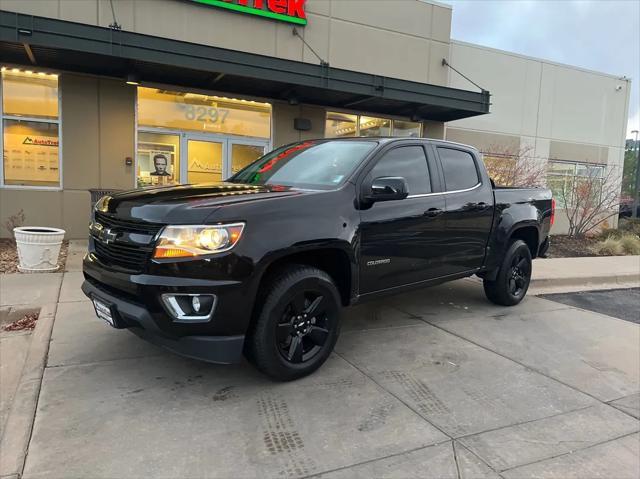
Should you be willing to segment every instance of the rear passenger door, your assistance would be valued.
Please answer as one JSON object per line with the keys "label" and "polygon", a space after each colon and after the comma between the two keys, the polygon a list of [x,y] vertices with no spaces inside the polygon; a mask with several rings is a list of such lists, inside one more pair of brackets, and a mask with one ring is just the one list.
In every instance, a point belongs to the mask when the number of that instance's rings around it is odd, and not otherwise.
{"label": "rear passenger door", "polygon": [[386,151],[375,162],[373,167],[365,176],[361,188],[366,189],[376,177],[399,176],[407,179],[409,196],[402,200],[377,202],[361,210],[360,267],[360,293],[364,294],[434,278],[442,275],[441,256],[445,235],[443,215],[445,206],[444,198],[440,191],[440,184],[435,158],[427,159],[425,147],[419,143],[414,145],[398,146]]}
{"label": "rear passenger door", "polygon": [[444,181],[446,209],[445,216],[445,226],[448,239],[445,255],[443,261],[448,274],[455,274],[476,269],[482,266],[493,220],[494,206],[493,191],[489,180],[483,178],[481,171],[480,158],[470,151],[452,146],[439,146],[435,147],[439,157]]}

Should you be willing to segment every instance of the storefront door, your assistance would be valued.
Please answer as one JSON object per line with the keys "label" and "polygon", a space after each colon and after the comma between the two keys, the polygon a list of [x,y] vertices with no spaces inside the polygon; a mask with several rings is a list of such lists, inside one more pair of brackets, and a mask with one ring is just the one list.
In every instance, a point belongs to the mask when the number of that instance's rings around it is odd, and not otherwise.
{"label": "storefront door", "polygon": [[249,164],[265,154],[268,145],[267,141],[256,139],[241,139],[220,137],[216,135],[205,135],[184,133],[182,139],[181,183],[200,183],[221,181],[225,180]]}

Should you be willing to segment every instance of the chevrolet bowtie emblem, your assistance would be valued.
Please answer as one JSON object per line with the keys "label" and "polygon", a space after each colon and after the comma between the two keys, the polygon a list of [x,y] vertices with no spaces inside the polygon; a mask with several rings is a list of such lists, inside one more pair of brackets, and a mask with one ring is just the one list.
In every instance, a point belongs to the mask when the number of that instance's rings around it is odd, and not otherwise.
{"label": "chevrolet bowtie emblem", "polygon": [[110,242],[114,242],[117,236],[117,233],[112,231],[108,228],[105,228],[101,231],[99,239],[106,244],[109,244]]}
{"label": "chevrolet bowtie emblem", "polygon": [[109,228],[104,228],[102,224],[97,223],[93,223],[90,228],[93,236],[100,241],[106,244],[111,243],[115,241],[117,237],[117,233],[113,231]]}

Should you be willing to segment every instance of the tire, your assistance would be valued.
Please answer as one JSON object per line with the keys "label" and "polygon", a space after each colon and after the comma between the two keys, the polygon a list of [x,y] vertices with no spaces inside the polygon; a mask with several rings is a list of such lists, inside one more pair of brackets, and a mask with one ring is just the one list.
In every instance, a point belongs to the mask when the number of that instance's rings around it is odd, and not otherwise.
{"label": "tire", "polygon": [[485,294],[489,301],[499,305],[508,306],[512,306],[516,305],[522,301],[526,295],[531,280],[532,264],[531,254],[529,249],[525,242],[521,240],[515,240],[509,246],[499,269],[495,280],[489,280],[485,279],[483,282]]}
{"label": "tire", "polygon": [[263,303],[258,315],[249,332],[245,346],[245,355],[260,371],[277,381],[291,381],[311,374],[323,364],[332,352],[338,337],[341,306],[340,295],[331,277],[323,271],[313,267],[301,265],[291,265],[269,280],[262,295]]}

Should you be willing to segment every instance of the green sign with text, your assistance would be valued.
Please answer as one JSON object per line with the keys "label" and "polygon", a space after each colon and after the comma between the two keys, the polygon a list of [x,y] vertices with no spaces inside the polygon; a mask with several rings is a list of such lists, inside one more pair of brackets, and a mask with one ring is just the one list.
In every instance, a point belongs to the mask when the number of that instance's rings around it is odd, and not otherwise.
{"label": "green sign with text", "polygon": [[190,0],[195,2],[234,11],[268,18],[280,21],[292,23],[300,25],[307,25],[307,20],[305,10],[305,0]]}

